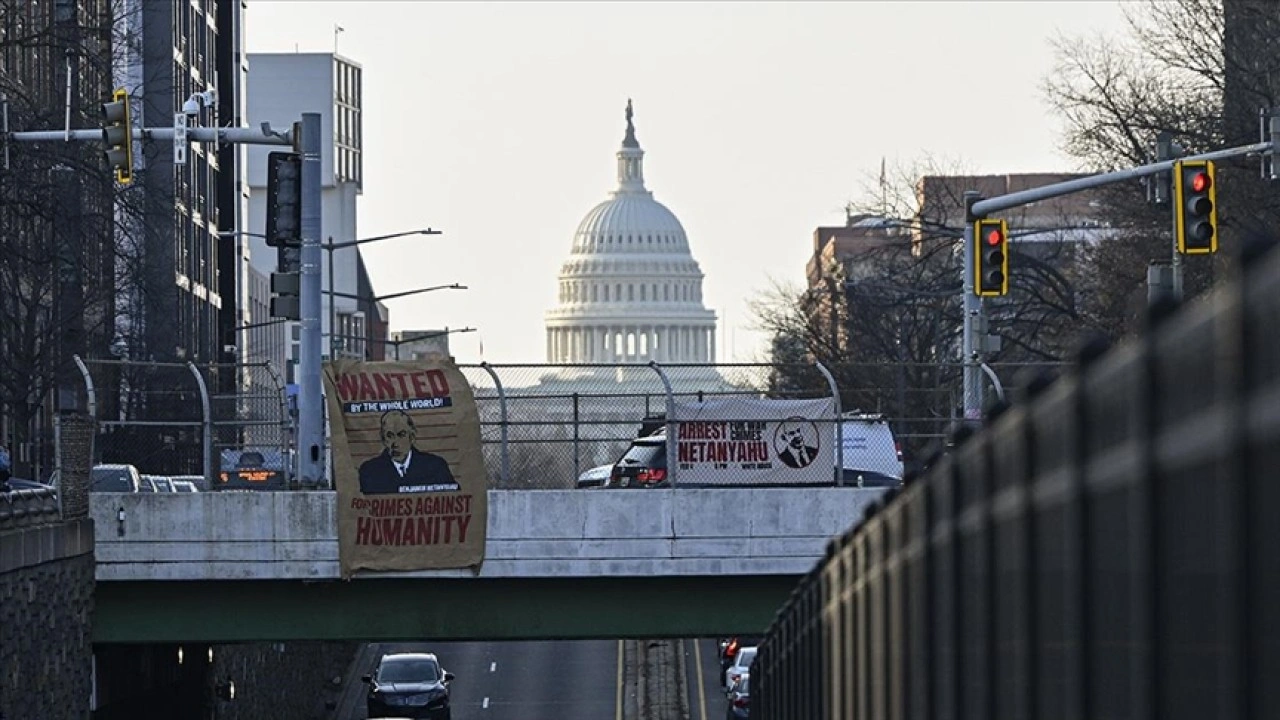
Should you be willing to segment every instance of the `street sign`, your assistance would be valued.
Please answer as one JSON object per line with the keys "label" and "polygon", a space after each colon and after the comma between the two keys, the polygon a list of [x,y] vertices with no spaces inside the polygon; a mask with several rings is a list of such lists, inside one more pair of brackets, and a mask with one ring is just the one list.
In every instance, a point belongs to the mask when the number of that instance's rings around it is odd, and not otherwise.
{"label": "street sign", "polygon": [[187,163],[188,141],[188,116],[184,113],[179,112],[174,115],[173,161],[174,165],[184,165]]}

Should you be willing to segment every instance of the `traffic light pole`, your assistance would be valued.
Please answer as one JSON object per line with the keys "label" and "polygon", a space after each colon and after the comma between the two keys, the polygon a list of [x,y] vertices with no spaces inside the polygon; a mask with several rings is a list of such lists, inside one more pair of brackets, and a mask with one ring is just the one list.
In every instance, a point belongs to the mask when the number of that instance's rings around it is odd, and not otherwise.
{"label": "traffic light pole", "polygon": [[318,486],[324,482],[325,409],[322,397],[321,374],[321,286],[320,269],[322,257],[321,248],[321,126],[319,113],[304,113],[302,117],[300,145],[301,161],[301,257],[299,303],[300,307],[300,334],[298,418],[298,479],[304,487]]}
{"label": "traffic light pole", "polygon": [[963,413],[966,422],[980,421],[982,417],[982,390],[980,341],[978,329],[983,325],[981,321],[983,309],[982,298],[977,295],[975,284],[975,265],[976,243],[974,224],[968,216],[972,214],[971,209],[980,197],[976,191],[965,191],[966,218],[963,239],[963,278],[962,282],[963,304],[962,352],[963,356]]}
{"label": "traffic light pole", "polygon": [[979,336],[983,331],[981,299],[974,292],[973,268],[975,248],[973,223],[995,213],[1033,203],[1117,183],[1172,171],[1179,162],[1212,161],[1251,155],[1272,155],[1280,145],[1280,127],[1276,127],[1269,141],[1219,150],[1071,180],[981,200],[976,192],[965,191],[966,223],[964,238],[964,261],[963,300],[964,316],[962,346],[964,365],[963,386],[965,420],[970,421],[982,419],[982,344],[985,338]]}
{"label": "traffic light pole", "polygon": [[[291,130],[275,131],[268,128],[211,128],[195,127],[185,130],[188,140],[230,144],[293,145]],[[103,142],[103,133],[101,129],[78,129],[67,131],[30,131],[10,132],[5,135],[5,140],[17,142],[55,142],[82,141]],[[134,140],[173,141],[175,133],[174,127],[134,128],[132,134]]]}

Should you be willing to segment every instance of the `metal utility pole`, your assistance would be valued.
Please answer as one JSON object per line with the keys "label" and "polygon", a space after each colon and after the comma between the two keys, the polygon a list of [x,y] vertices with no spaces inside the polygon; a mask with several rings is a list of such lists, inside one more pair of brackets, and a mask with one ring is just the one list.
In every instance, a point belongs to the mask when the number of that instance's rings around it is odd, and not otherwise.
{"label": "metal utility pole", "polygon": [[301,156],[301,211],[300,326],[298,420],[298,480],[304,486],[317,486],[324,482],[324,413],[320,366],[322,355],[320,316],[322,303],[320,270],[321,260],[321,126],[319,113],[303,113],[299,149]]}
{"label": "metal utility pole", "polygon": [[[1149,199],[1157,205],[1167,205],[1170,210],[1171,233],[1170,231],[1171,257],[1169,261],[1158,260],[1151,263],[1148,268],[1148,303],[1154,303],[1158,297],[1169,296],[1180,302],[1183,295],[1183,269],[1182,256],[1178,249],[1176,225],[1179,209],[1172,201],[1172,185],[1170,176],[1162,173],[1149,178]],[[1171,161],[1185,154],[1185,150],[1172,139],[1172,135],[1166,131],[1160,131],[1155,144],[1155,159],[1159,162]]]}
{"label": "metal utility pole", "polygon": [[980,349],[981,341],[978,334],[983,325],[981,321],[983,299],[977,296],[975,288],[975,247],[973,206],[981,199],[977,191],[964,191],[965,221],[963,240],[963,275],[962,284],[963,306],[962,344],[963,380],[963,411],[965,421],[979,421],[982,417],[982,386]]}

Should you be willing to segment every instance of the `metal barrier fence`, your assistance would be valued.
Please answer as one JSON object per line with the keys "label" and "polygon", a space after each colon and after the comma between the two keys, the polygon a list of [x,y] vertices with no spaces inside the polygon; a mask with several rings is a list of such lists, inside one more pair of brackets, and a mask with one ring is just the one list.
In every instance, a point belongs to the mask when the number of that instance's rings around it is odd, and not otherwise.
{"label": "metal barrier fence", "polygon": [[[874,445],[838,442],[851,452],[880,455],[901,453],[909,470],[932,446],[941,445],[960,415],[959,365],[943,364],[890,366],[876,363],[844,364],[827,368],[819,364],[775,364],[669,365],[654,363],[643,365],[596,365],[488,364],[460,366],[473,388],[479,410],[487,469],[492,487],[546,489],[573,487],[584,472],[617,462],[637,438],[665,426],[670,401],[742,397],[789,399],[836,398],[835,412],[864,412],[883,415],[893,435],[874,433],[868,440]],[[1025,365],[996,367],[1010,393],[1026,380]],[[814,420],[823,438],[845,440],[833,417]],[[905,385],[876,385],[897,374],[904,378]],[[1055,362],[1033,367],[1054,367]]]}
{"label": "metal barrier fence", "polygon": [[[460,367],[473,386],[481,420],[482,440],[491,487],[542,489],[571,488],[584,472],[617,462],[633,441],[669,426],[673,404],[682,400],[766,396],[780,398],[833,397],[833,387],[828,381],[819,391],[806,389],[781,392],[769,388],[768,376],[780,367],[769,365],[663,365],[652,363],[645,365],[465,365]],[[661,461],[678,485],[679,471],[663,455]],[[833,418],[815,420],[833,439]]]}
{"label": "metal barrier fence", "polygon": [[766,720],[963,720],[981,718],[1280,718],[1280,692],[1272,679],[1280,664],[1280,525],[1273,520],[1280,498],[1274,475],[1280,456],[1280,253],[1272,253],[1235,282],[1153,326],[1150,332],[1072,370],[1030,399],[1002,412],[980,433],[956,439],[956,447],[828,548],[827,556],[801,581],[766,633],[751,671],[752,716]]}
{"label": "metal barrier fence", "polygon": [[170,476],[200,476],[209,482],[231,457],[233,463],[240,451],[255,450],[270,456],[287,458],[292,440],[292,423],[282,379],[269,364],[223,364],[165,363],[135,360],[77,359],[85,381],[90,416],[98,425],[93,462],[100,464],[127,464],[136,466],[140,473]]}

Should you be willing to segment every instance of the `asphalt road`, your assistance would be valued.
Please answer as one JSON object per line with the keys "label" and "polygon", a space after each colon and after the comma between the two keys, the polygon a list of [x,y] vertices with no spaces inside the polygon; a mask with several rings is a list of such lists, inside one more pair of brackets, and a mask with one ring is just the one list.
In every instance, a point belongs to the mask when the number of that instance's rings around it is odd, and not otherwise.
{"label": "asphalt road", "polygon": [[[376,653],[426,651],[436,653],[443,668],[456,676],[450,687],[453,720],[524,720],[533,719],[580,720],[620,720],[621,695],[619,690],[621,642],[609,641],[478,642],[456,643],[383,643]],[[364,688],[357,678],[356,686],[345,694],[340,717],[361,720],[366,718],[364,707]]]}
{"label": "asphalt road", "polygon": [[685,655],[686,680],[685,685],[689,693],[688,704],[690,712],[690,720],[720,720],[726,716],[727,702],[724,691],[719,680],[720,667],[718,657],[718,639],[685,639],[680,642]]}

